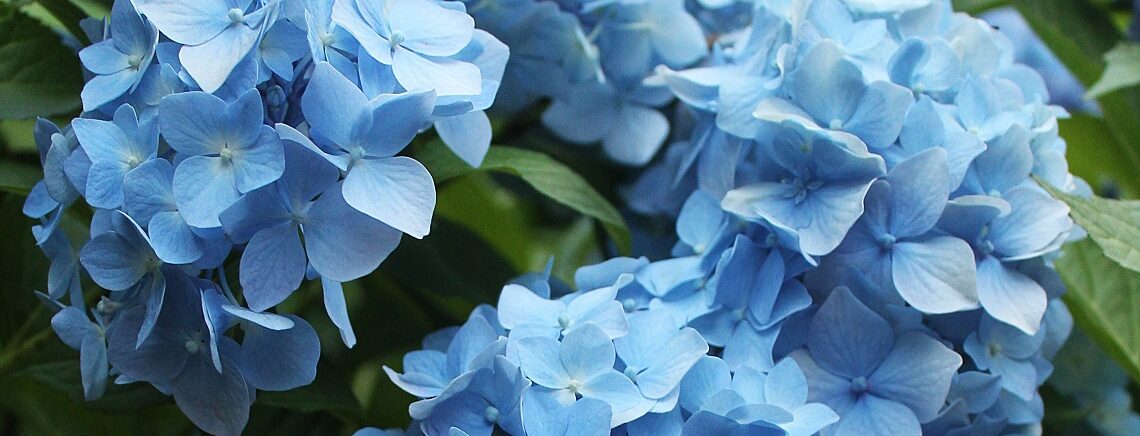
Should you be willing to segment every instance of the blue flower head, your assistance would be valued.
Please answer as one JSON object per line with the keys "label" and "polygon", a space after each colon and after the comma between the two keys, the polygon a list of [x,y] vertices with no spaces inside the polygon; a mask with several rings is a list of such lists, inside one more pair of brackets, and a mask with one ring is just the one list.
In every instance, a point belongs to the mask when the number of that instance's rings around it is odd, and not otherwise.
{"label": "blue flower head", "polygon": [[95,75],[84,87],[81,97],[85,111],[93,111],[136,89],[151,66],[159,39],[159,34],[155,26],[139,15],[132,1],[116,1],[112,6],[111,14],[110,37],[85,48],[80,51],[80,58],[85,68]]}

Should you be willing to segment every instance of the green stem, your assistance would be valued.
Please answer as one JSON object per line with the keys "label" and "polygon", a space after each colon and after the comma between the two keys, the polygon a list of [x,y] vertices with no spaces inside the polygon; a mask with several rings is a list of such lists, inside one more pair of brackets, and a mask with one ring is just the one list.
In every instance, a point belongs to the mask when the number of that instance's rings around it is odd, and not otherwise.
{"label": "green stem", "polygon": [[21,343],[14,349],[8,349],[2,354],[0,354],[0,375],[6,375],[12,366],[28,354],[38,350],[40,344],[44,341],[52,337],[54,333],[52,329],[48,328],[41,331],[27,340]]}

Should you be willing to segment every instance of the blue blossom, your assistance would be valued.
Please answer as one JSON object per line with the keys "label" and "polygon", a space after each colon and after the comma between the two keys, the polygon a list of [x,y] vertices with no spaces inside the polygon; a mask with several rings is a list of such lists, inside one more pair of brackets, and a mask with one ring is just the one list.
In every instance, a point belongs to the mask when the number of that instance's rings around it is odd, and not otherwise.
{"label": "blue blossom", "polygon": [[[240,263],[240,280],[246,300],[253,310],[265,310],[278,304],[298,288],[306,274],[306,265],[311,265],[322,277],[340,282],[355,280],[371,272],[394,250],[400,239],[400,232],[350,207],[342,197],[337,168],[310,150],[292,141],[285,141],[285,170],[281,178],[272,184],[247,193],[222,213],[220,219],[227,234],[237,242],[246,244]],[[359,231],[368,232],[369,238],[356,237]]]}
{"label": "blue blossom", "polygon": [[703,57],[708,51],[703,30],[695,18],[686,11],[683,0],[654,1],[650,2],[601,0],[603,1],[584,1],[583,8],[603,17],[597,25],[601,32],[598,37],[598,44],[602,54],[601,61],[606,73],[618,80],[642,77],[659,63],[675,68],[691,65]]}
{"label": "blue blossom", "polygon": [[132,106],[124,105],[116,109],[113,121],[104,121],[92,119],[76,119],[72,124],[75,134],[87,157],[91,162],[84,191],[85,197],[92,206],[102,208],[115,208],[121,206],[123,201],[123,179],[129,171],[146,161],[155,157],[158,149],[158,126],[156,120],[140,120]]}
{"label": "blue blossom", "polygon": [[[836,434],[921,434],[920,424],[934,419],[945,401],[953,374],[962,363],[961,357],[934,339],[917,332],[904,333],[897,338],[888,323],[856,299],[848,290],[838,289],[823,303],[811,322],[805,349],[791,353],[807,376],[809,389],[809,400],[825,403],[841,416],[836,428]],[[852,337],[861,341],[860,347],[850,347]]]}
{"label": "blue blossom", "polygon": [[173,193],[182,215],[191,226],[201,228],[220,227],[219,215],[237,200],[240,195],[271,183],[280,177],[284,169],[284,158],[280,139],[273,129],[263,124],[264,107],[257,92],[251,89],[232,104],[205,92],[190,92],[171,95],[162,100],[159,117],[163,137],[171,147],[186,157],[174,170]]}
{"label": "blue blossom", "polygon": [[72,348],[80,351],[80,365],[84,396],[88,400],[96,399],[102,396],[106,388],[106,384],[109,372],[105,326],[100,315],[96,312],[94,322],[79,307],[66,307],[55,314],[50,321],[53,329],[63,342]]}
{"label": "blue blossom", "polygon": [[694,328],[677,328],[675,320],[667,314],[659,311],[643,311],[629,315],[630,333],[614,340],[614,347],[624,367],[623,374],[633,381],[644,398],[642,407],[656,413],[672,410],[676,404],[682,377],[709,349],[708,344]]}
{"label": "blue blossom", "polygon": [[202,90],[211,93],[218,90],[238,65],[257,45],[261,37],[273,22],[279,6],[277,2],[264,3],[259,0],[146,0],[138,5],[140,10],[165,36],[182,46],[178,58],[182,65]]}
{"label": "blue blossom", "polygon": [[780,231],[796,235],[800,246],[790,248],[802,251],[805,255],[816,256],[827,254],[836,248],[851,227],[863,212],[863,199],[875,178],[885,173],[882,158],[867,152],[860,142],[852,136],[829,134],[785,123],[770,144],[761,144],[763,170],[759,172],[764,180],[729,191],[721,204],[726,210],[746,219],[767,221]]}
{"label": "blue blossom", "polygon": [[140,345],[148,338],[156,324],[165,300],[167,284],[167,273],[171,271],[158,257],[151,246],[149,239],[135,221],[121,212],[111,212],[110,229],[93,237],[82,249],[80,253],[81,264],[95,283],[108,290],[138,296],[145,299],[145,317],[136,330],[137,336],[136,343]]}
{"label": "blue blossom", "polygon": [[107,331],[109,363],[123,376],[131,380],[149,382],[170,393],[183,412],[199,427],[208,432],[219,434],[238,434],[247,422],[251,402],[250,389],[238,365],[238,343],[227,337],[217,337],[217,368],[212,357],[211,337],[202,309],[202,282],[179,274],[173,274],[170,280],[162,311],[154,328],[154,334],[140,344],[135,340],[149,315],[145,307],[140,306],[124,309]]}
{"label": "blue blossom", "polygon": [[977,282],[972,250],[966,242],[955,237],[935,234],[932,230],[942,215],[949,195],[950,185],[946,154],[941,148],[935,147],[920,153],[896,165],[888,174],[884,182],[876,182],[866,199],[866,212],[844,241],[824,263],[860,269],[882,288],[895,290],[912,306],[926,313],[944,313],[961,311],[978,307]]}
{"label": "blue blossom", "polygon": [[471,40],[474,29],[474,21],[457,2],[437,3],[425,0],[411,0],[374,2],[355,0],[335,0],[332,14],[333,20],[356,38],[368,55],[383,64],[391,66],[392,72],[403,88],[414,91],[433,90],[440,96],[459,95],[479,95],[482,84],[478,67],[470,63],[449,58],[464,49]]}
{"label": "blue blossom", "polygon": [[[518,358],[524,375],[536,385],[530,388],[534,395],[555,397],[562,402],[573,401],[576,396],[604,401],[611,407],[612,413],[611,427],[630,421],[645,412],[636,410],[641,401],[641,395],[631,379],[614,368],[616,356],[613,343],[602,329],[592,324],[587,324],[566,334],[561,342],[547,337],[529,337],[520,339],[518,343]],[[557,410],[543,410],[541,416],[552,415],[557,417]]]}
{"label": "blue blossom", "polygon": [[581,328],[591,325],[598,327],[611,339],[627,334],[629,327],[622,304],[615,300],[619,286],[615,285],[568,296],[559,300],[546,300],[523,286],[511,284],[504,287],[500,296],[498,307],[498,320],[504,328],[512,331],[512,337],[538,336],[555,339]]}
{"label": "blue blossom", "polygon": [[159,33],[152,24],[140,16],[133,3],[129,1],[116,1],[111,8],[110,38],[98,42],[81,50],[79,55],[84,67],[95,75],[85,84],[81,97],[85,111],[93,111],[111,102],[139,86],[140,82],[148,71],[154,57],[159,38]]}
{"label": "blue blossom", "polygon": [[1045,330],[1039,330],[1035,335],[1029,335],[1009,325],[996,321],[989,317],[983,317],[977,332],[973,333],[963,344],[963,348],[979,369],[986,370],[995,375],[1001,376],[1001,386],[1007,391],[1025,400],[1032,400],[1040,379],[1052,371],[1052,365],[1037,353],[1045,336]]}
{"label": "blue blossom", "polygon": [[319,63],[316,68],[302,102],[303,111],[311,127],[311,141],[293,128],[278,123],[277,129],[282,138],[305,146],[318,153],[346,173],[342,187],[343,199],[353,208],[393,228],[417,238],[422,238],[428,233],[435,200],[434,182],[422,164],[408,157],[396,156],[426,124],[435,99],[434,91],[379,96],[369,100],[361,90],[327,63]]}

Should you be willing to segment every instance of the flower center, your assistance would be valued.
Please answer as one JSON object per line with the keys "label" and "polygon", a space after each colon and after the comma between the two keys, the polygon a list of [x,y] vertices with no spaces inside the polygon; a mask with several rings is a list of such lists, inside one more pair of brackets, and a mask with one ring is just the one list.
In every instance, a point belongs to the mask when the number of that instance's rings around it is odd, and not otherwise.
{"label": "flower center", "polygon": [[633,367],[628,367],[624,370],[623,374],[632,381],[636,383],[637,379],[640,372],[637,368]]}
{"label": "flower center", "polygon": [[326,47],[331,46],[336,43],[336,39],[335,35],[330,32],[326,32],[321,34],[319,38],[321,43]]}
{"label": "flower center", "polygon": [[192,335],[187,335],[187,338],[184,344],[185,349],[191,354],[197,354],[201,349],[203,344],[201,338],[200,331]]}
{"label": "flower center", "polygon": [[568,388],[573,394],[577,395],[582,386],[582,383],[575,379],[571,379],[568,384]]}
{"label": "flower center", "polygon": [[244,13],[241,9],[237,8],[233,8],[228,11],[227,16],[231,23],[236,25],[242,23],[244,20]]}
{"label": "flower center", "polygon": [[128,57],[127,62],[132,69],[137,69],[141,66],[142,60],[142,56],[133,54]]}
{"label": "flower center", "polygon": [[627,299],[622,300],[623,311],[627,312],[632,312],[636,310],[637,306],[637,302],[631,298],[627,298]]}
{"label": "flower center", "polygon": [[232,160],[233,156],[233,151],[226,146],[220,150],[219,154],[222,159],[226,161],[228,161]]}
{"label": "flower center", "polygon": [[571,322],[567,314],[563,313],[558,316],[557,321],[561,329],[566,330],[570,326]]}
{"label": "flower center", "polygon": [[866,392],[869,388],[868,382],[865,377],[859,376],[851,380],[850,388],[853,392],[860,393]]}
{"label": "flower center", "polygon": [[1002,348],[1000,344],[994,343],[988,343],[987,346],[987,354],[992,358],[997,357],[1001,354]]}
{"label": "flower center", "polygon": [[839,130],[843,128],[843,123],[841,120],[837,119],[833,119],[829,122],[828,126],[830,130]]}
{"label": "flower center", "polygon": [[393,45],[399,45],[403,43],[406,39],[406,35],[402,31],[396,30],[391,32],[390,43]]}
{"label": "flower center", "polygon": [[987,239],[980,242],[978,247],[978,251],[983,255],[990,255],[995,249],[994,244],[989,240]]}
{"label": "flower center", "polygon": [[812,191],[818,189],[823,185],[823,181],[815,181],[808,179],[799,177],[791,181],[785,180],[785,184],[789,185],[792,188],[785,194],[785,198],[794,199],[794,203],[798,205],[803,202],[807,195]]}
{"label": "flower center", "polygon": [[138,166],[141,163],[139,158],[138,157],[134,155],[130,155],[127,159],[126,163],[129,167],[134,168]]}
{"label": "flower center", "polygon": [[488,406],[484,412],[484,417],[487,422],[491,423],[495,423],[499,418],[500,413],[498,409],[493,406]]}
{"label": "flower center", "polygon": [[883,251],[890,251],[893,247],[897,240],[893,235],[887,234],[883,234],[878,238],[878,242],[880,246]]}

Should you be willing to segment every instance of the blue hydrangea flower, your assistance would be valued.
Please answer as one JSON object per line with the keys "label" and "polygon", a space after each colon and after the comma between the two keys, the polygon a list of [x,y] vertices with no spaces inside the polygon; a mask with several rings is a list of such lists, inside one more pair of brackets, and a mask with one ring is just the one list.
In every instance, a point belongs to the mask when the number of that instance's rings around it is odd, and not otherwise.
{"label": "blue hydrangea flower", "polygon": [[[400,232],[352,208],[343,199],[337,168],[315,153],[292,141],[285,141],[285,172],[276,183],[248,192],[222,213],[220,219],[227,234],[237,242],[247,244],[241,258],[240,279],[246,300],[251,309],[261,311],[277,305],[298,288],[306,274],[306,265],[311,265],[322,277],[340,282],[355,280],[373,271],[394,250],[400,239]],[[368,232],[369,238],[356,237],[360,231]]]}
{"label": "blue hydrangea flower", "polygon": [[[559,398],[561,402],[573,401],[576,396],[604,401],[611,407],[612,413],[611,427],[627,422],[641,414],[635,410],[641,402],[641,395],[631,379],[614,368],[616,356],[614,345],[602,329],[593,324],[587,324],[565,334],[561,342],[547,337],[529,337],[520,339],[518,343],[518,358],[524,375],[534,383],[534,395],[549,396]],[[543,411],[543,415],[556,414],[557,410]]]}
{"label": "blue hydrangea flower", "polygon": [[144,162],[155,157],[158,149],[158,126],[156,120],[139,120],[134,108],[128,105],[122,105],[116,111],[112,121],[104,121],[91,119],[76,119],[72,124],[75,134],[91,164],[86,181],[84,193],[89,204],[95,207],[107,209],[119,207],[123,201],[123,180],[127,173]]}
{"label": "blue hydrangea flower", "polygon": [[139,3],[139,10],[166,36],[182,46],[178,58],[182,65],[202,90],[211,93],[218,90],[238,65],[255,47],[264,33],[272,24],[279,4],[275,2],[266,3],[248,0],[147,0]]}
{"label": "blue hydrangea flower", "polygon": [[[841,416],[835,434],[921,434],[920,424],[934,419],[946,399],[952,376],[962,363],[962,357],[934,339],[920,333],[910,332],[896,337],[890,325],[860,302],[848,290],[838,289],[824,302],[812,320],[805,349],[791,353],[807,376],[810,400],[825,403]],[[852,338],[859,338],[860,347],[850,347]]]}
{"label": "blue hydrangea flower", "polygon": [[158,30],[149,22],[140,16],[133,3],[129,1],[116,1],[111,9],[110,37],[83,49],[79,54],[84,67],[95,75],[85,85],[81,95],[84,111],[93,111],[113,101],[139,86],[152,63],[159,38]]}
{"label": "blue hydrangea flower", "polygon": [[65,307],[52,317],[51,324],[53,329],[63,342],[72,348],[80,351],[80,365],[84,396],[88,400],[96,399],[102,396],[106,388],[106,384],[109,373],[106,332],[102,318],[96,311],[94,322],[79,307]]}
{"label": "blue hydrangea flower", "polygon": [[369,101],[361,90],[326,62],[317,65],[301,105],[311,127],[311,141],[295,129],[281,124],[276,127],[282,138],[301,144],[318,153],[346,173],[342,187],[343,199],[353,208],[391,227],[421,239],[429,232],[431,216],[435,205],[435,192],[432,178],[423,165],[411,158],[396,156],[426,124],[436,96],[432,91],[379,96]]}
{"label": "blue hydrangea flower", "polygon": [[795,235],[799,241],[799,246],[791,248],[812,256],[824,255],[835,249],[851,227],[863,212],[863,200],[874,179],[886,172],[881,158],[868,152],[859,141],[850,135],[829,134],[784,123],[778,134],[770,144],[763,144],[762,181],[728,191],[721,205],[727,210],[745,219],[764,220],[783,232]]}
{"label": "blue hydrangea flower", "polygon": [[449,58],[465,48],[471,40],[474,29],[474,21],[457,2],[436,3],[426,0],[386,0],[378,2],[355,0],[335,0],[332,14],[333,20],[356,38],[365,52],[380,63],[391,66],[392,72],[403,88],[410,90],[434,90],[439,96],[458,95],[479,95],[481,87],[481,77],[478,67],[470,63]]}
{"label": "blue hydrangea flower", "polygon": [[257,92],[251,89],[232,104],[205,92],[190,92],[171,95],[162,100],[159,117],[163,137],[171,147],[186,157],[175,169],[173,184],[174,197],[184,218],[192,227],[205,228],[220,227],[219,215],[237,200],[240,195],[271,183],[279,178],[284,170],[284,157],[280,139],[272,128],[263,124],[264,107]]}

